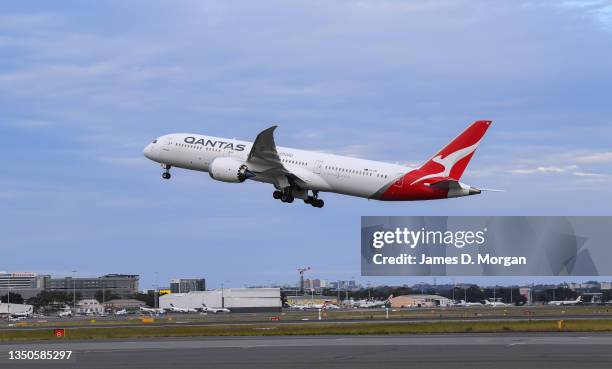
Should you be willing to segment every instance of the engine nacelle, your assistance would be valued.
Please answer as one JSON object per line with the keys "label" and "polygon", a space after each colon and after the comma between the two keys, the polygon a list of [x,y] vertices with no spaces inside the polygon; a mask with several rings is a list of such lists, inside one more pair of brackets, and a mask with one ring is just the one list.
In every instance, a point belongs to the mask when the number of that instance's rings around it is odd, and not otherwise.
{"label": "engine nacelle", "polygon": [[255,176],[255,174],[249,171],[247,165],[243,162],[227,157],[217,158],[212,161],[209,167],[209,174],[211,178],[220,181],[232,183],[239,183],[243,182],[247,179]]}

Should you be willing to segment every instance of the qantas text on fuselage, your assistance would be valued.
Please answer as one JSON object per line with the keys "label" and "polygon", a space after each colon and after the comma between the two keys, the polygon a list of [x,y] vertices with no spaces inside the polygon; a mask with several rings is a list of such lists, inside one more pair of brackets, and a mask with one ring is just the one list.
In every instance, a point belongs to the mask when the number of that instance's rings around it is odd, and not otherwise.
{"label": "qantas text on fuselage", "polygon": [[158,137],[144,149],[144,156],[161,164],[164,169],[163,178],[167,179],[171,177],[169,170],[173,167],[208,172],[213,179],[230,183],[240,183],[251,180],[274,185],[273,197],[289,204],[297,198],[315,207],[322,207],[324,203],[319,197],[320,191],[386,201],[407,201],[441,199],[480,194],[481,190],[459,181],[483,136],[491,124],[487,119],[475,122],[420,167],[414,168],[395,164],[275,146],[274,133],[276,125],[261,132],[252,143],[238,140],[192,134],[175,133]]}

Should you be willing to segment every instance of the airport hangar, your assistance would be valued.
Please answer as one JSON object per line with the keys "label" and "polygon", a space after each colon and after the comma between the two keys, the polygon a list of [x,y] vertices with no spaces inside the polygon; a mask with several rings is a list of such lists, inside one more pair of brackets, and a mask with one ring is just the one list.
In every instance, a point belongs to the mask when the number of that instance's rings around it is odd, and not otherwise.
{"label": "airport hangar", "polygon": [[280,288],[227,288],[207,291],[191,291],[187,293],[172,293],[163,295],[159,297],[159,308],[168,309],[171,307],[191,309],[200,309],[205,305],[211,308],[226,308],[233,312],[280,312],[282,308],[282,304],[280,292]]}

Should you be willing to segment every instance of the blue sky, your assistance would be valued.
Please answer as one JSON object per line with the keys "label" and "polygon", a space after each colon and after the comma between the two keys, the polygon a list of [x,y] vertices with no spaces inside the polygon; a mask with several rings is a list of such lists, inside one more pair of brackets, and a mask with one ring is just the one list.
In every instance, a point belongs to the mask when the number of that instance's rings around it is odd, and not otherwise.
{"label": "blue sky", "polygon": [[[3,231],[0,269],[68,274],[140,273],[144,288],[152,284],[156,270],[161,284],[173,277],[206,276],[210,286],[296,281],[298,266],[312,266],[310,276],[331,279],[359,277],[359,227],[361,215],[611,215],[612,189],[612,1],[356,1],[261,2],[181,1],[13,2],[0,4],[0,151],[4,160],[0,177],[0,221]],[[172,132],[193,132],[251,140],[262,129],[278,123],[277,144],[394,162],[419,164],[475,119],[495,120],[462,179],[478,187],[504,188],[508,191],[446,201],[411,203],[385,203],[326,194],[322,211],[299,203],[288,205],[271,199],[272,187],[255,183],[228,185],[213,181],[204,173],[175,171],[172,181],[162,181],[160,167],[142,157],[142,148],[155,137]],[[374,283],[415,283],[420,278],[367,278]]]}

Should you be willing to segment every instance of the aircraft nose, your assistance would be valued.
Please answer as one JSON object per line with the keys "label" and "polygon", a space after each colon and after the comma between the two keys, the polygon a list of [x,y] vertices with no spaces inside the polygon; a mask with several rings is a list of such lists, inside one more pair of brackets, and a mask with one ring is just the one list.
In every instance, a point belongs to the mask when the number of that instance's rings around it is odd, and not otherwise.
{"label": "aircraft nose", "polygon": [[152,159],[153,144],[149,144],[144,148],[143,152],[144,156],[148,158],[148,159]]}

